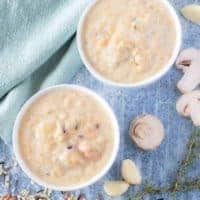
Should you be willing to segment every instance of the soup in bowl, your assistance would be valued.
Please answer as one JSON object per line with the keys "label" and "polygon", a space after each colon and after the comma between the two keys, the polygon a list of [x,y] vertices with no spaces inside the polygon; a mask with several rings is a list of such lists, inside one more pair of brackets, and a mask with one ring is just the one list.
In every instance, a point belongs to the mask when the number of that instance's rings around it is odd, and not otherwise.
{"label": "soup in bowl", "polygon": [[70,190],[79,189],[95,182],[106,173],[111,166],[117,154],[119,143],[119,131],[117,121],[112,111],[107,103],[101,98],[93,92],[85,88],[71,85],[62,85],[49,88],[38,93],[25,103],[18,115],[14,126],[13,135],[13,140],[14,150],[17,159],[21,167],[27,175],[40,185],[57,190]]}
{"label": "soup in bowl", "polygon": [[181,27],[177,16],[172,6],[165,0],[96,0],[87,8],[80,21],[77,34],[78,46],[80,54],[84,63],[90,72],[97,78],[106,83],[118,86],[137,86],[147,84],[157,79],[167,72],[174,62],[178,54],[181,43]]}

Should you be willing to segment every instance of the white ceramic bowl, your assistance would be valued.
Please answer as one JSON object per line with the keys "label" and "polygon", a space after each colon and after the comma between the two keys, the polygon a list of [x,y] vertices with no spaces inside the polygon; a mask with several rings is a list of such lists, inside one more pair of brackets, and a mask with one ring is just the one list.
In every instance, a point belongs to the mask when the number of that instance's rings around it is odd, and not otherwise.
{"label": "white ceramic bowl", "polygon": [[[106,174],[112,165],[117,155],[119,144],[120,137],[118,124],[115,116],[107,102],[95,93],[90,90],[80,86],[74,85],[69,85],[65,84],[67,85],[59,85],[47,88],[47,89],[40,91],[29,99],[23,106],[18,114],[14,125],[13,132],[13,146],[15,155],[18,162],[23,171],[35,182],[38,184],[50,189],[62,191],[70,191],[80,189],[90,185],[94,183],[99,180],[102,176]],[[95,98],[106,110],[110,116],[110,119],[111,117],[114,128],[114,135],[115,133],[114,139],[115,139],[113,152],[112,152],[110,160],[108,162],[101,172],[95,176],[90,180],[82,184],[70,187],[68,187],[62,186],[62,187],[47,183],[42,180],[36,175],[31,171],[24,161],[22,156],[20,152],[19,139],[19,129],[21,120],[24,114],[31,105],[34,102],[41,96],[45,94],[54,90],[61,89],[63,88],[72,89],[74,90],[83,92]]]}
{"label": "white ceramic bowl", "polygon": [[108,79],[104,77],[98,72],[95,69],[90,63],[86,57],[85,53],[84,52],[82,41],[82,31],[84,27],[84,22],[87,15],[95,4],[100,0],[93,0],[88,6],[83,13],[80,19],[77,30],[77,42],[79,53],[84,64],[91,74],[99,80],[107,84],[120,87],[138,87],[142,86],[147,85],[154,82],[160,78],[168,72],[168,71],[173,65],[178,54],[180,50],[182,39],[182,31],[180,22],[175,10],[167,0],[162,0],[165,5],[169,10],[174,20],[176,28],[177,38],[174,50],[172,55],[168,62],[159,72],[147,79],[134,83],[119,83]]}

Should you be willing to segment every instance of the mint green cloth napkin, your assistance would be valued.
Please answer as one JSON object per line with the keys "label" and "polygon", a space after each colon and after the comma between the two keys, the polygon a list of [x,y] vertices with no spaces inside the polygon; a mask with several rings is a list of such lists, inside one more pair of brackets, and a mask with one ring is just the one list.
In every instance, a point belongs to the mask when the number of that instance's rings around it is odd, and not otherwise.
{"label": "mint green cloth napkin", "polygon": [[74,75],[81,65],[81,61],[79,57],[74,36],[80,16],[83,10],[89,2],[89,0],[1,0],[0,3],[0,136],[7,144],[11,144],[12,132],[13,124],[17,114],[21,107],[27,99],[40,89],[53,85],[65,83]]}

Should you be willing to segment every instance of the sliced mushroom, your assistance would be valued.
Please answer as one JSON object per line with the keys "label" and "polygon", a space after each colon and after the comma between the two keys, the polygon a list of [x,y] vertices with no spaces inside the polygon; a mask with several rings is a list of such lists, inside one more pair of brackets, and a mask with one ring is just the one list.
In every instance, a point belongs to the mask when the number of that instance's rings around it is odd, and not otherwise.
{"label": "sliced mushroom", "polygon": [[136,119],[132,121],[130,128],[130,133],[129,133],[134,142],[138,145],[137,146],[145,150],[152,150],[159,146],[161,143],[164,137],[164,129],[163,125],[159,119],[151,115],[143,115],[136,118]]}
{"label": "sliced mushroom", "polygon": [[177,100],[176,108],[178,113],[186,117],[191,117],[192,120],[195,126],[200,126],[200,90],[196,90],[189,93],[185,94],[179,98],[178,102]]}
{"label": "sliced mushroom", "polygon": [[183,93],[186,93],[191,91],[197,87],[200,83],[200,50],[192,48],[190,48],[182,51],[178,57],[176,62],[177,68],[182,69],[184,73],[183,77],[182,78],[178,83],[177,86],[179,90]]}

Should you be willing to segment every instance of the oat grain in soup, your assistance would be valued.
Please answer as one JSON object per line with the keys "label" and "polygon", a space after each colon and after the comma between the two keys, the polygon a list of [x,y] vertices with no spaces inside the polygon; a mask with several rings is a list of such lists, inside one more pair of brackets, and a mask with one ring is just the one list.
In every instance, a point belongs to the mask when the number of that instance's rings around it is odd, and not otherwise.
{"label": "oat grain in soup", "polygon": [[176,45],[177,35],[175,23],[168,7],[164,4],[162,0],[98,0],[91,8],[85,17],[82,28],[81,37],[83,51],[87,60],[95,71],[105,78],[112,81],[122,83],[137,83],[153,76],[165,67],[172,56]]}
{"label": "oat grain in soup", "polygon": [[35,101],[31,105],[26,111],[22,118],[19,129],[19,140],[20,152],[25,163],[32,172],[44,182],[58,186],[64,187],[73,186],[84,183],[91,180],[96,175],[101,172],[111,158],[114,147],[114,129],[111,117],[105,107],[96,99],[92,96],[82,91],[70,89],[56,89],[58,90],[51,91],[41,96]]}

